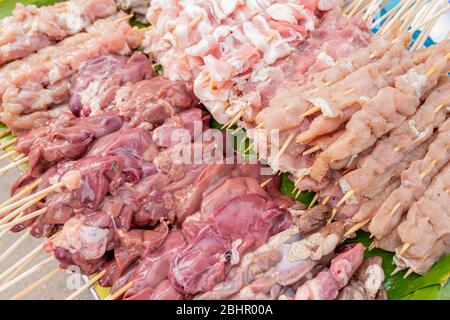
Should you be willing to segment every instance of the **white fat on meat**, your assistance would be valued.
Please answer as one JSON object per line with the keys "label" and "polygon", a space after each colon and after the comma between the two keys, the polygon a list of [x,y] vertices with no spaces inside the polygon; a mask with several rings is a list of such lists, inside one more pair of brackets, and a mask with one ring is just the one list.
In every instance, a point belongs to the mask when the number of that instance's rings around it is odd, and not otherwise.
{"label": "white fat on meat", "polygon": [[326,65],[326,66],[331,67],[335,65],[335,63],[334,59],[325,52],[323,51],[322,51],[318,54],[317,59],[322,62]]}
{"label": "white fat on meat", "polygon": [[319,233],[315,233],[308,237],[292,244],[291,245],[288,255],[290,261],[302,260],[309,259],[316,260],[320,260],[324,256],[333,252],[340,240],[339,235],[332,233],[328,234],[325,238]]}
{"label": "white fat on meat", "polygon": [[105,252],[107,244],[107,238],[109,230],[96,227],[87,226],[83,225],[85,218],[84,216],[77,216],[68,220],[65,224],[59,235],[55,238],[54,243],[55,245],[66,249],[72,254],[76,253],[81,255],[84,259],[89,260],[97,259],[103,256]]}
{"label": "white fat on meat", "polygon": [[411,69],[404,75],[399,77],[403,80],[408,84],[415,89],[416,94],[417,98],[422,96],[422,90],[423,86],[427,83],[427,77],[424,75],[418,74],[415,69]]}
{"label": "white fat on meat", "polygon": [[213,80],[219,82],[223,82],[227,80],[233,75],[235,71],[235,67],[227,62],[221,61],[211,55],[209,55],[204,58],[205,67],[209,74]]}
{"label": "white fat on meat", "polygon": [[339,116],[339,114],[335,114],[329,104],[325,99],[321,98],[309,98],[308,101],[309,102],[315,106],[320,108],[323,115],[327,117],[335,117]]}
{"label": "white fat on meat", "polygon": [[61,179],[61,181],[67,189],[72,190],[72,191],[77,189],[81,186],[82,182],[82,178],[80,172],[77,170],[71,170],[64,174],[64,175]]}
{"label": "white fat on meat", "polygon": [[267,8],[266,12],[268,13],[273,20],[281,21],[285,21],[295,25],[297,22],[293,9],[289,7],[285,4],[279,3],[275,3]]}
{"label": "white fat on meat", "polygon": [[428,127],[428,128],[422,131],[418,130],[416,126],[416,121],[413,119],[412,119],[408,121],[408,124],[412,132],[415,134],[416,138],[414,141],[419,141],[425,139],[430,136],[433,132],[433,128],[432,127]]}
{"label": "white fat on meat", "polygon": [[231,265],[235,265],[239,264],[240,260],[240,257],[238,249],[239,247],[242,243],[242,239],[237,239],[232,242],[231,249],[231,256],[230,263]]}
{"label": "white fat on meat", "polygon": [[[340,0],[319,0],[318,5],[317,3],[317,8],[322,11],[327,11],[331,9],[337,5],[339,1]],[[378,5],[377,8],[378,10]]]}
{"label": "white fat on meat", "polygon": [[[71,6],[71,11],[58,14],[58,24],[61,25],[65,25],[68,29],[68,31],[72,34],[79,32],[84,29],[87,25],[87,21],[86,21],[81,17],[81,13],[79,12],[75,12],[80,9],[76,6]],[[72,10],[76,10],[73,13]]]}
{"label": "white fat on meat", "polygon": [[[339,185],[341,189],[343,194],[345,194],[352,189],[348,182],[344,179],[342,178],[340,179],[339,180]],[[357,204],[359,202],[357,197],[354,195],[353,194],[346,202],[346,204],[351,205]]]}
{"label": "white fat on meat", "polygon": [[251,82],[261,82],[268,81],[271,67],[266,65],[262,60],[255,65],[251,74]]}
{"label": "white fat on meat", "polygon": [[294,176],[296,179],[297,180],[309,175],[310,173],[310,168],[301,168],[303,169],[299,169],[295,171]]}
{"label": "white fat on meat", "polygon": [[[243,30],[246,36],[257,49],[264,53],[264,60],[267,64],[271,64],[293,51],[293,48],[289,46],[286,40],[282,38],[279,32],[271,29],[267,21],[261,16],[257,16],[252,19],[252,22],[248,21],[243,24]],[[272,36],[274,39],[271,41],[267,41],[267,37]],[[259,27],[259,28],[255,26],[256,23]]]}
{"label": "white fat on meat", "polygon": [[365,291],[367,291],[368,295],[372,298],[374,298],[378,292],[382,285],[385,277],[384,272],[381,266],[377,264],[372,264],[367,268],[366,273],[367,277],[363,283]]}

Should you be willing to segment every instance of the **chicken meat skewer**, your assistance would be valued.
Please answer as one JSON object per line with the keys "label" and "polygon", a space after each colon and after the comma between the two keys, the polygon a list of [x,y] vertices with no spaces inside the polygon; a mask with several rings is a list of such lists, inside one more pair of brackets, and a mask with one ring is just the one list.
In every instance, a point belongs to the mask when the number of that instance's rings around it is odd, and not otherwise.
{"label": "chicken meat skewer", "polygon": [[448,151],[449,131],[450,122],[448,119],[439,129],[439,134],[429,147],[427,153],[423,159],[413,162],[409,168],[402,173],[402,183],[401,187],[393,191],[389,198],[377,212],[372,219],[369,229],[376,238],[382,238],[394,228],[397,226],[399,221],[402,216],[418,198],[422,196],[427,188],[430,184],[433,177],[447,164],[450,155]]}
{"label": "chicken meat skewer", "polygon": [[[359,142],[355,147],[351,147],[344,150],[338,151],[337,148],[347,141],[356,128],[356,123],[360,123],[365,128],[363,124],[364,120],[352,117],[352,119],[347,126],[348,131],[345,135],[346,139],[341,138],[319,156],[316,160],[311,171],[313,172],[313,177],[316,179],[323,175],[323,172],[327,166],[330,157],[335,160],[347,158],[351,155],[355,154],[368,147],[376,141],[372,134],[371,134]],[[398,127],[405,118],[407,116],[414,112],[419,102],[417,95],[414,102],[413,95],[404,91],[407,97],[409,94],[411,98],[410,107],[411,112],[407,110],[403,111],[404,115],[400,114],[397,116],[397,112],[394,112],[393,117],[386,118],[386,129],[381,129],[381,133],[374,135],[376,136],[380,136],[388,131],[389,127],[394,128]],[[436,74],[436,67],[429,68],[426,63],[421,66],[429,69],[426,73],[422,75],[424,85],[427,85],[423,88],[432,88],[436,83],[440,76],[440,72]],[[344,188],[346,193],[345,198],[347,199],[359,191],[357,190],[349,188]],[[450,56],[448,53],[447,56],[441,59],[442,67],[446,68],[447,61]],[[398,89],[392,89],[392,94],[401,94]],[[406,91],[408,87],[416,90],[404,81]],[[365,110],[363,109],[361,116],[370,111],[369,109]],[[401,86],[404,80],[401,76],[399,84]],[[361,136],[362,128],[358,131]],[[389,125],[388,121],[392,121],[392,125]],[[341,157],[344,153],[348,156]],[[382,95],[377,96],[381,99]],[[375,99],[374,103],[379,99]],[[398,120],[394,119],[396,116]]]}
{"label": "chicken meat skewer", "polygon": [[116,13],[116,6],[114,1],[110,0],[72,0],[50,6],[38,8],[34,6],[25,6],[20,3],[16,3],[16,6],[12,13],[12,16],[0,20],[0,66],[11,61],[25,57],[43,48],[50,46],[67,37],[80,32],[97,20],[103,18],[110,16]]}
{"label": "chicken meat skewer", "polygon": [[[127,22],[115,23],[111,18],[97,21],[84,32],[71,36],[53,46],[45,48],[21,60],[10,63],[0,70],[0,77],[1,81],[0,92],[3,109],[1,119],[12,132],[22,129],[27,129],[41,125],[52,115],[53,110],[47,110],[52,106],[67,102],[69,95],[69,77],[76,73],[86,62],[98,56],[108,53],[119,53],[126,54],[141,43],[142,31],[131,27]],[[30,83],[35,84],[30,90]],[[72,55],[67,56],[68,50]]]}
{"label": "chicken meat skewer", "polygon": [[[396,264],[401,268],[409,267],[411,272],[413,271],[419,274],[424,274],[437,260],[448,252],[448,242],[450,231],[448,224],[448,206],[445,204],[449,203],[449,184],[450,166],[448,163],[433,179],[429,187],[419,199],[411,206],[405,219],[398,226],[397,231],[403,245],[399,246],[396,250]],[[427,238],[418,240],[418,234]]]}

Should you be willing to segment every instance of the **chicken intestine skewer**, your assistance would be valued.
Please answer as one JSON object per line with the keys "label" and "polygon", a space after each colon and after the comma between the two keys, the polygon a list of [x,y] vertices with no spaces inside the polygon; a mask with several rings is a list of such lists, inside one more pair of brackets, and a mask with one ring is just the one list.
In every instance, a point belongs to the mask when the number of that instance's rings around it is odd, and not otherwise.
{"label": "chicken intestine skewer", "polygon": [[116,13],[116,6],[114,1],[110,0],[73,0],[49,6],[38,8],[32,5],[29,7],[17,2],[11,16],[0,20],[0,66],[8,62],[24,57],[45,47],[50,46],[68,36],[73,35],[81,31],[98,19],[107,17]]}
{"label": "chicken intestine skewer", "polygon": [[[320,260],[322,245],[326,246],[325,241],[329,231],[330,241],[331,243],[332,234],[342,234],[343,230],[343,225],[339,224],[334,225],[322,230],[317,230],[324,226],[329,214],[329,209],[317,207],[306,211],[293,209],[289,211],[294,215],[299,217],[294,219],[295,225],[284,231],[270,238],[266,244],[242,257],[240,264],[233,268],[229,273],[225,281],[218,284],[210,291],[198,295],[195,299],[227,299],[235,295],[245,287],[251,284],[256,278],[260,278],[266,275],[271,278],[277,278],[268,270],[277,266],[282,271],[281,257],[288,254],[287,243],[298,238],[298,242],[304,239],[314,238],[315,243],[318,245],[317,254],[313,260]],[[301,271],[305,274],[312,268],[311,263],[305,260],[303,264],[295,263],[291,265],[291,275],[295,277],[296,270]],[[278,280],[284,283],[290,279],[287,271],[282,276],[280,273]],[[289,269],[289,263],[285,261],[284,266]],[[314,250],[311,245],[311,256]],[[306,243],[306,240],[301,243]]]}
{"label": "chicken intestine skewer", "polygon": [[[277,251],[272,250],[264,255],[254,257],[254,263],[249,270],[255,272],[250,279],[254,277],[255,279],[240,290],[233,298],[243,299],[253,299],[258,298],[261,284],[267,282],[271,284],[271,288],[277,287],[280,288],[289,286],[302,281],[310,275],[310,273],[317,272],[317,267],[327,263],[340,241],[341,241],[343,224],[340,222],[335,222],[334,224],[324,227],[320,230],[305,238],[288,244],[284,244],[279,247]],[[263,260],[268,257],[271,257],[268,262]]]}
{"label": "chicken intestine skewer", "polygon": [[362,263],[364,252],[364,246],[358,243],[351,248],[338,255],[331,261],[330,268],[321,272],[313,279],[308,281],[298,288],[295,297],[296,300],[333,300],[337,298],[340,289],[344,288],[348,283],[353,275]]}
{"label": "chicken intestine skewer", "polygon": [[348,284],[340,290],[337,300],[371,300],[386,299],[383,284],[385,277],[382,265],[382,258],[377,256],[364,260]]}

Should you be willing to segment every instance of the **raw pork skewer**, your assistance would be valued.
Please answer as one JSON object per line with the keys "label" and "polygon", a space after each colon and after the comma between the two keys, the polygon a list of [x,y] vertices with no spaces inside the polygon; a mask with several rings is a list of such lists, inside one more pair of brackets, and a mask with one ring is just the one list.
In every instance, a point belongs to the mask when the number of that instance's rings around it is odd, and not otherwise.
{"label": "raw pork skewer", "polygon": [[[229,101],[230,105],[226,111],[229,118],[234,118],[236,114],[242,112],[243,126],[252,127],[256,116],[260,111],[268,106],[274,96],[280,95],[282,99],[278,103],[273,103],[276,107],[280,103],[287,107],[293,101],[288,98],[293,85],[300,85],[314,76],[321,70],[329,68],[338,59],[348,55],[352,52],[364,47],[370,42],[370,33],[361,20],[357,18],[350,19],[344,18],[336,8],[327,12],[319,21],[316,28],[310,32],[310,36],[302,43],[297,46],[297,50],[269,65],[259,63],[250,73],[241,77],[244,83],[238,85],[242,95],[230,97]],[[279,110],[284,114],[285,110]],[[286,93],[285,98],[282,93]]]}
{"label": "raw pork skewer", "polygon": [[72,0],[53,5],[39,8],[32,6],[25,6],[20,3],[16,3],[16,7],[13,11],[11,16],[0,20],[0,66],[8,62],[25,57],[43,48],[50,46],[67,37],[80,32],[95,21],[99,19],[108,17],[116,13],[116,6],[114,0]]}

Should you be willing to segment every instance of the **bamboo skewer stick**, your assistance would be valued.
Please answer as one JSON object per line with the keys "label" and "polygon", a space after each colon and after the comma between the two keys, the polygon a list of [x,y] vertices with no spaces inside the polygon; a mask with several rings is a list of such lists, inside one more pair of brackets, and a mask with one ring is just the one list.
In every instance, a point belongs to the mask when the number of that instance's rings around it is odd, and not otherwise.
{"label": "bamboo skewer stick", "polygon": [[0,150],[2,150],[14,144],[17,140],[17,138],[14,138],[0,145]]}
{"label": "bamboo skewer stick", "polygon": [[26,203],[43,195],[46,195],[55,190],[63,186],[63,182],[59,182],[55,184],[28,196],[17,201],[7,205],[0,209],[0,215],[4,214],[4,213],[16,208]]}
{"label": "bamboo skewer stick", "polygon": [[370,218],[355,224],[344,234],[344,238],[346,238],[350,236],[353,233],[357,231],[367,224],[368,223],[369,223],[371,219]]}
{"label": "bamboo skewer stick", "polygon": [[337,210],[335,207],[332,211],[331,217],[330,218],[327,222],[327,224],[330,224],[336,216],[337,212]]}
{"label": "bamboo skewer stick", "polygon": [[434,19],[435,19],[445,13],[450,9],[449,7],[448,7],[444,9],[435,14],[433,17],[427,20],[414,28],[414,32],[415,31],[425,26],[434,21]]}
{"label": "bamboo skewer stick", "polygon": [[397,266],[396,267],[394,270],[390,275],[392,276],[403,270],[404,269]]}
{"label": "bamboo skewer stick", "polygon": [[105,300],[115,300],[121,296],[135,284],[131,281],[130,281],[120,289],[118,291],[111,295],[111,294],[106,297]]}
{"label": "bamboo skewer stick", "polygon": [[200,15],[198,16],[193,20],[189,23],[189,27],[192,28],[193,28],[199,24],[197,23],[200,23],[203,19],[204,18]]}
{"label": "bamboo skewer stick", "polygon": [[344,8],[343,13],[349,15],[351,13],[360,6],[361,2],[364,2],[361,0],[354,0],[348,5]]}
{"label": "bamboo skewer stick", "polygon": [[40,201],[45,197],[45,195],[41,195],[41,196],[30,201],[26,203],[20,207],[11,212],[6,215],[1,219],[0,220],[0,227],[11,221],[11,220],[15,218],[25,210],[29,208]]}
{"label": "bamboo skewer stick", "polygon": [[316,191],[316,193],[308,206],[307,209],[311,209],[314,205],[318,199],[319,197],[319,195]]}
{"label": "bamboo skewer stick", "polygon": [[284,153],[285,152],[292,141],[295,135],[295,134],[293,131],[288,137],[280,149],[275,158],[275,162],[279,160],[280,158]]}
{"label": "bamboo skewer stick", "polygon": [[320,146],[317,145],[317,146],[312,147],[309,149],[303,152],[302,155],[305,156],[313,153],[320,150],[321,149]]}
{"label": "bamboo skewer stick", "polygon": [[39,179],[26,186],[16,194],[15,195],[8,199],[0,205],[0,208],[2,208],[12,203],[21,198],[25,195],[29,193],[40,184],[41,180],[42,179]]}
{"label": "bamboo skewer stick", "polygon": [[10,300],[18,300],[25,296],[38,287],[49,280],[53,277],[60,273],[62,270],[61,268],[57,267],[49,273],[23,290],[13,296]]}
{"label": "bamboo skewer stick", "polygon": [[413,269],[411,268],[409,269],[408,270],[403,277],[405,279],[410,275],[413,273]]}
{"label": "bamboo skewer stick", "polygon": [[12,132],[8,129],[1,131],[0,134],[0,138],[1,138],[9,134],[10,133]]}
{"label": "bamboo skewer stick", "polygon": [[10,163],[2,168],[0,168],[0,176],[2,175],[11,169],[16,167],[28,161],[28,157],[27,157],[22,154],[19,157],[16,161]]}
{"label": "bamboo skewer stick", "polygon": [[43,251],[43,247],[41,243],[39,246],[34,249],[21,259],[18,261],[16,263],[1,274],[0,275],[0,281],[1,281],[7,277],[20,267],[22,264],[26,263],[29,259],[33,259]]}
{"label": "bamboo skewer stick", "polygon": [[373,2],[372,2],[367,9],[362,17],[364,21],[368,24],[373,21],[374,17],[373,16],[376,12],[381,10],[382,6],[383,8],[386,1],[387,0],[377,0]]}
{"label": "bamboo skewer stick", "polygon": [[44,260],[40,262],[36,265],[8,282],[0,286],[0,293],[6,290],[18,282],[24,279],[32,274],[41,268],[45,266],[56,259],[52,256],[51,256],[49,257],[48,257]]}
{"label": "bamboo skewer stick", "polygon": [[123,17],[119,18],[114,21],[114,23],[118,24],[119,23],[130,20],[134,15],[135,14],[130,14],[128,15],[127,15]]}
{"label": "bamboo skewer stick", "polygon": [[[374,0],[373,0],[365,2],[362,6],[361,6],[359,10],[357,10],[355,14],[358,14],[362,16],[363,20],[364,20],[363,16],[364,16],[363,14],[367,12],[371,7],[374,3]],[[384,1],[382,0],[375,0],[375,4],[376,3],[379,1]]]}
{"label": "bamboo skewer stick", "polygon": [[1,156],[0,157],[0,161],[1,161],[10,157],[19,152],[15,151],[17,150],[12,150],[6,153]]}
{"label": "bamboo skewer stick", "polygon": [[419,36],[416,40],[412,47],[412,50],[416,50],[418,48],[423,46],[428,37],[428,36],[438,21],[441,15],[445,13],[449,9],[448,5],[445,3],[436,10],[439,10],[437,14],[433,15],[433,16],[426,25],[425,29],[421,32]]}
{"label": "bamboo skewer stick", "polygon": [[[10,231],[7,229],[6,229],[0,232],[0,239],[7,233]],[[19,218],[23,216],[24,215],[24,211],[22,211],[17,217],[12,220],[14,220]]]}
{"label": "bamboo skewer stick", "polygon": [[[7,278],[4,280],[7,282],[13,279],[37,257],[40,255],[43,250],[43,245],[40,245],[32,251],[27,255],[20,260],[6,271],[5,270],[5,275],[0,275],[0,280],[3,280],[3,278]],[[49,240],[53,239],[55,237],[60,233],[58,231],[57,233],[50,237]]]}
{"label": "bamboo skewer stick", "polygon": [[26,240],[30,237],[30,233],[29,232],[25,232],[21,237],[14,242],[0,257],[0,262],[4,260],[6,258],[18,247]]}
{"label": "bamboo skewer stick", "polygon": [[263,188],[274,178],[272,177],[262,183],[260,184],[261,188]]}
{"label": "bamboo skewer stick", "polygon": [[336,207],[338,207],[345,203],[345,202],[353,196],[356,192],[356,190],[352,189],[348,191],[341,199],[337,204]]}
{"label": "bamboo skewer stick", "polygon": [[400,20],[402,17],[402,16],[409,7],[409,4],[405,3],[404,3],[400,9],[392,16],[391,20],[385,22],[387,23],[380,29],[380,35],[384,35],[388,29],[392,27],[395,22]]}
{"label": "bamboo skewer stick", "polygon": [[399,8],[402,4],[402,2],[399,2],[399,3],[386,13],[382,16],[373,22],[372,27],[373,28],[379,25],[385,21],[388,18],[395,14]]}
{"label": "bamboo skewer stick", "polygon": [[401,31],[406,31],[414,18],[416,16],[418,11],[422,9],[426,2],[426,0],[419,0],[415,2],[409,11],[405,16],[404,20],[401,25],[399,29]]}
{"label": "bamboo skewer stick", "polygon": [[93,285],[99,280],[106,274],[106,270],[102,270],[101,272],[96,275],[91,279],[84,285],[78,289],[68,297],[64,300],[72,300],[79,296],[81,293]]}
{"label": "bamboo skewer stick", "polygon": [[400,256],[404,254],[411,246],[413,244],[409,243],[405,243],[400,250],[398,255]]}
{"label": "bamboo skewer stick", "polygon": [[44,208],[37,210],[20,218],[14,220],[10,222],[0,226],[0,231],[11,228],[20,223],[31,219],[40,215],[46,212],[47,210],[47,208],[45,206]]}
{"label": "bamboo skewer stick", "polygon": [[357,13],[359,8],[364,5],[364,1],[358,1],[356,0],[355,3],[354,7],[352,9],[348,14],[349,17],[351,17]]}

